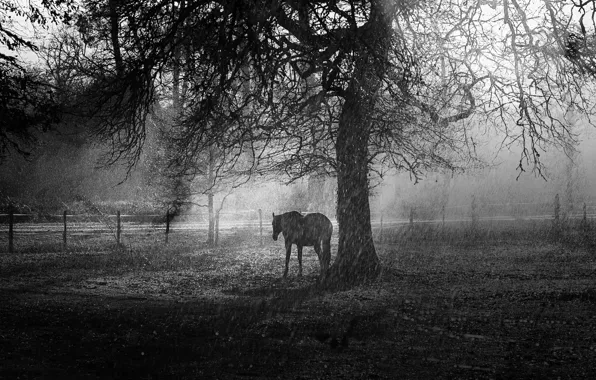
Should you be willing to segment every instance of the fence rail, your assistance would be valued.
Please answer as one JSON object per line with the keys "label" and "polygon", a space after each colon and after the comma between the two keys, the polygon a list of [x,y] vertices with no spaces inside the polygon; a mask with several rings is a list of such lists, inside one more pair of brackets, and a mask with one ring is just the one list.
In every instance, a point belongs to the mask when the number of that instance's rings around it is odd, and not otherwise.
{"label": "fence rail", "polygon": [[[8,224],[8,252],[13,254],[15,230],[21,235],[54,234],[61,231],[63,248],[67,247],[69,235],[103,234],[108,233],[114,234],[118,245],[120,244],[124,223],[127,233],[137,233],[150,231],[155,232],[163,232],[167,244],[169,235],[172,230],[171,222],[173,218],[167,213],[163,215],[140,215],[122,214],[118,211],[115,215],[97,214],[79,214],[71,215],[65,210],[62,215],[44,215],[44,222],[35,221],[38,216],[34,214],[18,214],[14,213],[0,214],[0,222],[4,225]],[[258,220],[222,221],[216,220],[216,237],[220,229],[247,228],[258,226],[261,243],[263,234],[262,211],[257,209]],[[209,224],[198,217],[199,221],[188,222],[189,217],[194,215],[185,215],[180,222],[174,223],[175,229],[185,231],[206,229]],[[57,221],[59,216],[62,221]]]}
{"label": "fence rail", "polygon": [[[208,223],[203,214],[188,214],[176,217],[174,223],[170,214],[120,214],[70,214],[65,210],[62,214],[43,215],[44,221],[39,222],[39,215],[18,213],[0,214],[0,227],[8,226],[8,252],[14,252],[14,240],[15,230],[20,235],[56,234],[62,231],[62,244],[66,249],[69,236],[97,234],[113,234],[120,245],[122,233],[135,234],[152,232],[163,233],[166,244],[169,234],[174,230],[187,232],[208,229]],[[371,216],[371,224],[382,242],[384,229],[410,224],[433,224],[474,223],[483,221],[500,222],[508,222],[520,220],[551,220],[556,223],[563,219],[582,220],[586,224],[591,220],[596,218],[596,205],[583,204],[579,212],[565,214],[560,211],[559,197],[557,195],[550,205],[552,213],[543,213],[532,215],[514,212],[509,215],[481,214],[480,210],[486,210],[486,205],[477,206],[473,197],[470,205],[442,207],[440,217],[427,219],[417,218],[415,209],[410,210],[409,218],[384,218],[383,212]],[[233,212],[223,212],[219,214],[224,217],[219,220],[216,227],[216,235],[221,230],[248,229],[258,231],[261,245],[263,241],[263,221],[262,210],[244,210]],[[505,204],[488,204],[492,208],[502,205],[501,210],[515,210],[515,205],[526,205],[530,203],[507,203]],[[452,213],[447,217],[447,211],[456,209],[463,210],[467,208],[467,212]],[[337,222],[332,219],[333,226],[337,229]],[[542,202],[533,204],[546,205]],[[5,232],[0,232],[4,237]]]}

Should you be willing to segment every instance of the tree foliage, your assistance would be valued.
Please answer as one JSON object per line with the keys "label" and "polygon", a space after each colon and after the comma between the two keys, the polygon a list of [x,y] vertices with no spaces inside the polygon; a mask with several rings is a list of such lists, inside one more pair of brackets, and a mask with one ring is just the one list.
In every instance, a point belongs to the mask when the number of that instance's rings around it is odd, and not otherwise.
{"label": "tree foliage", "polygon": [[[35,128],[45,131],[58,122],[60,114],[60,107],[53,97],[52,90],[45,75],[37,70],[27,68],[23,61],[17,59],[17,53],[24,51],[37,51],[38,47],[33,39],[26,35],[27,28],[41,27],[45,28],[51,23],[69,21],[74,8],[72,0],[43,0],[39,6],[30,2],[27,7],[16,1],[11,0],[0,4],[0,163],[12,152],[25,156],[29,154],[29,149],[36,140]],[[22,32],[21,24],[25,24],[25,32]]]}
{"label": "tree foliage", "polygon": [[[278,169],[296,178],[320,169],[335,174],[335,142],[339,117],[359,55],[368,55],[372,65],[383,67],[382,88],[376,98],[370,142],[370,159],[419,174],[436,165],[454,169],[467,162],[475,147],[465,127],[456,121],[468,118],[502,127],[508,142],[522,142],[527,149],[523,154],[530,164],[539,163],[540,151],[549,144],[560,143],[567,130],[555,114],[568,106],[570,93],[585,94],[585,87],[573,67],[588,69],[594,56],[588,47],[585,16],[579,22],[576,33],[570,30],[573,8],[560,1],[528,2],[433,2],[422,5],[415,2],[378,2],[393,26],[386,57],[378,62],[372,46],[361,47],[374,2],[360,1],[330,2],[157,2],[151,5],[138,1],[88,1],[86,14],[77,22],[87,41],[102,49],[104,60],[93,91],[104,89],[101,103],[110,111],[100,130],[107,137],[117,136],[121,154],[136,157],[143,140],[146,117],[153,114],[150,105],[167,100],[174,81],[184,81],[185,104],[180,123],[184,125],[180,148],[185,150],[184,157],[192,157],[210,141],[216,141],[224,150],[237,153],[248,148],[264,170]],[[175,75],[174,65],[182,66],[181,72]],[[590,107],[575,100],[577,106]],[[587,12],[587,3],[580,10]]]}

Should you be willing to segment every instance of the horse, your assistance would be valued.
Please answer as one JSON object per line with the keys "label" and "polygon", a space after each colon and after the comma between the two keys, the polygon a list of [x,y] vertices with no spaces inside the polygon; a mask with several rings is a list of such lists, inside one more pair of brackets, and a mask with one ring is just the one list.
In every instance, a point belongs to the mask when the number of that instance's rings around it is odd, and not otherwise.
{"label": "horse", "polygon": [[302,276],[302,251],[304,246],[313,246],[318,256],[320,265],[320,279],[323,280],[329,267],[331,254],[330,249],[330,244],[333,228],[331,221],[325,215],[318,213],[312,213],[305,216],[296,211],[293,211],[278,215],[273,214],[273,222],[272,220],[273,233],[272,237],[275,242],[281,232],[283,233],[286,251],[286,258],[285,269],[283,277],[286,278],[287,276],[292,244],[297,245],[299,268],[299,276]]}

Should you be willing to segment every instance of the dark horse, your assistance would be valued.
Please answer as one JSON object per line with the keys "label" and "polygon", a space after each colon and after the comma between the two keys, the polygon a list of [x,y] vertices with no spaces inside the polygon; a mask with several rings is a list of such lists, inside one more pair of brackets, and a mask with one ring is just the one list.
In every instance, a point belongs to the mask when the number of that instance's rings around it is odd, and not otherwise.
{"label": "dark horse", "polygon": [[286,262],[284,274],[284,278],[287,276],[292,244],[296,244],[298,252],[299,272],[300,277],[302,274],[302,250],[304,246],[313,246],[318,256],[320,264],[320,279],[323,279],[329,267],[331,254],[330,251],[330,244],[333,228],[331,221],[325,215],[318,213],[307,214],[306,216],[302,216],[299,212],[293,211],[276,216],[273,212],[273,240],[277,240],[279,234],[283,232],[286,250]]}

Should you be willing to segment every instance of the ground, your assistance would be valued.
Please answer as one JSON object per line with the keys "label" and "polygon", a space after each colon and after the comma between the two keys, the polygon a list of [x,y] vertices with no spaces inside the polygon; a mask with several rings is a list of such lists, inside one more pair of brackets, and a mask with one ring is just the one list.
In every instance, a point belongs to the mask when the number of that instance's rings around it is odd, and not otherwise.
{"label": "ground", "polygon": [[184,379],[210,378],[227,379],[437,379],[596,379],[596,256],[593,247],[545,239],[483,240],[468,242],[413,240],[375,244],[384,269],[378,281],[343,291],[320,291],[316,286],[318,263],[313,249],[305,249],[305,277],[297,277],[297,256],[292,256],[289,278],[283,281],[284,257],[283,242],[259,244],[259,240],[224,239],[220,248],[204,247],[193,234],[173,233],[167,245],[152,234],[123,240],[125,245],[116,247],[108,239],[91,238],[70,245],[67,250],[37,243],[0,256],[0,378],[13,379],[53,378]]}

